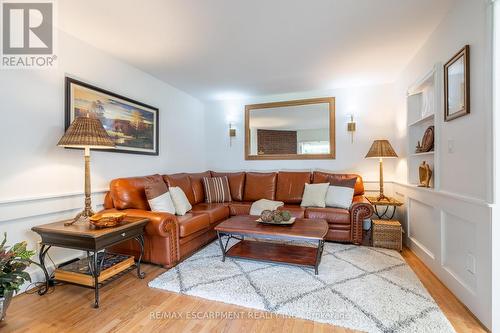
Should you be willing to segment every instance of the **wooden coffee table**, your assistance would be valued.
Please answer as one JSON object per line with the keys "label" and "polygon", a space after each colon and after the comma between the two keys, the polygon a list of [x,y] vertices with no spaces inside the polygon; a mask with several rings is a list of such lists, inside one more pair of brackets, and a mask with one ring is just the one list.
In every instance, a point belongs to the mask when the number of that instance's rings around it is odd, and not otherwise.
{"label": "wooden coffee table", "polygon": [[[322,219],[305,219],[297,218],[294,224],[290,225],[268,225],[257,222],[258,216],[234,216],[222,222],[215,227],[218,237],[220,247],[223,255],[222,260],[224,263],[226,257],[230,257],[277,263],[289,264],[314,268],[316,276],[318,273],[318,267],[320,263],[324,245],[324,239],[328,230],[328,225],[326,221]],[[260,241],[245,240],[245,237],[261,238],[286,241],[317,241],[318,247],[311,247],[270,242]],[[241,240],[228,249],[228,243],[231,238]],[[223,237],[227,237],[224,245]]]}

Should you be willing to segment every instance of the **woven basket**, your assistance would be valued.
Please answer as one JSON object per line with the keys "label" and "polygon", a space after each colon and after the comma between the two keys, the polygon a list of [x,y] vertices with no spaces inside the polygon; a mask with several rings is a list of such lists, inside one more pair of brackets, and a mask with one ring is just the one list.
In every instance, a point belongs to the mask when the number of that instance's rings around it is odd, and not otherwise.
{"label": "woven basket", "polygon": [[393,249],[400,251],[402,250],[402,229],[401,225],[398,221],[394,220],[372,220],[372,245],[375,247],[380,247],[384,248]]}

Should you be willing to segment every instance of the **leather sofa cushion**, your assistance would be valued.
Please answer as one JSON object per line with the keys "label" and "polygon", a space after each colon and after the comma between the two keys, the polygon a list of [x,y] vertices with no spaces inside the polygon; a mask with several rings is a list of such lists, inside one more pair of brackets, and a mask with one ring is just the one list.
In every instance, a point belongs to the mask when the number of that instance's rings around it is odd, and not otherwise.
{"label": "leather sofa cushion", "polygon": [[197,173],[192,173],[188,174],[190,179],[194,198],[194,204],[200,203],[205,201],[204,187],[203,185],[202,178],[206,177],[211,179],[211,175],[210,171],[205,171],[207,172]]}
{"label": "leather sofa cushion", "polygon": [[246,175],[243,201],[256,201],[262,199],[275,200],[276,184],[277,174],[273,172],[274,173],[267,173],[247,172]]}
{"label": "leather sofa cushion", "polygon": [[242,215],[249,215],[252,203],[253,202],[233,202],[229,203],[230,214],[231,216]]}
{"label": "leather sofa cushion", "polygon": [[180,187],[183,191],[188,199],[192,206],[195,202],[195,198],[192,187],[191,183],[191,179],[187,173],[176,173],[178,174],[164,175],[163,177],[165,181],[169,187]]}
{"label": "leather sofa cushion", "polygon": [[349,224],[329,224],[329,230],[342,230],[351,231],[351,225]]}
{"label": "leather sofa cushion", "polygon": [[276,201],[282,201],[285,203],[300,204],[303,195],[304,189],[305,184],[311,182],[311,172],[279,172],[277,176],[277,180]]}
{"label": "leather sofa cushion", "polygon": [[324,219],[330,224],[351,224],[349,211],[345,209],[335,208],[320,208],[313,207],[309,208],[306,208],[305,215],[306,218],[317,219]]}
{"label": "leather sofa cushion", "polygon": [[204,213],[208,214],[211,224],[226,219],[229,215],[229,208],[227,204],[219,203],[200,203],[193,206],[191,211],[194,213]]}
{"label": "leather sofa cushion", "polygon": [[313,171],[313,183],[324,183],[328,182],[332,185],[336,185],[340,181],[347,179],[356,178],[356,182],[354,188],[354,195],[364,195],[364,187],[362,177],[356,174],[337,174],[329,173],[318,171]]}
{"label": "leather sofa cushion", "polygon": [[163,181],[161,175],[152,175],[150,176],[140,177],[120,178],[112,180],[110,184],[110,194],[113,202],[113,206],[118,209],[133,209],[150,210],[150,209],[145,192],[145,185],[149,182]]}
{"label": "leather sofa cushion", "polygon": [[196,214],[188,213],[184,215],[177,217],[179,227],[180,237],[185,237],[204,229],[209,228],[210,222],[208,214]]}
{"label": "leather sofa cushion", "polygon": [[351,231],[349,227],[349,230],[329,229],[325,238],[326,239],[331,241],[344,242],[351,242]]}
{"label": "leather sofa cushion", "polygon": [[286,210],[290,212],[291,213],[293,217],[300,218],[304,218],[305,216],[305,212],[306,208],[298,205],[285,205],[278,208],[279,211]]}
{"label": "leather sofa cushion", "polygon": [[222,172],[217,172],[211,171],[211,177],[221,177],[226,176],[228,179],[230,188],[231,196],[233,201],[243,201],[243,195],[245,180],[245,172],[226,173]]}

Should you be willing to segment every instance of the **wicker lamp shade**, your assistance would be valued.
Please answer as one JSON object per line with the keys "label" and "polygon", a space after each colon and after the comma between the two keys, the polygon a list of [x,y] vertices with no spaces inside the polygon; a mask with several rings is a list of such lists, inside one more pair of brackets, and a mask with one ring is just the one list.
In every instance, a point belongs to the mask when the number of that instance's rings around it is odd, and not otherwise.
{"label": "wicker lamp shade", "polygon": [[396,153],[391,145],[388,140],[375,140],[372,145],[370,149],[366,155],[365,158],[381,158],[394,157],[398,157]]}
{"label": "wicker lamp shade", "polygon": [[63,136],[60,140],[57,145],[64,147],[80,148],[103,149],[115,148],[115,144],[102,125],[99,119],[90,117],[77,117],[68,128]]}
{"label": "wicker lamp shade", "polygon": [[380,201],[383,200],[389,200],[389,198],[384,195],[383,167],[383,158],[393,158],[398,157],[396,153],[391,145],[388,140],[375,140],[369,150],[365,157],[366,158],[379,158],[379,174],[380,172],[379,181],[379,195],[376,199]]}
{"label": "wicker lamp shade", "polygon": [[71,222],[66,222],[65,225],[69,225],[73,224],[81,219],[88,221],[90,217],[94,214],[91,203],[90,161],[90,149],[101,149],[114,148],[115,144],[111,138],[107,133],[99,119],[86,116],[88,117],[79,117],[74,120],[68,128],[63,136],[58,143],[58,146],[74,148],[84,148],[85,172],[85,205],[83,211],[78,214]]}

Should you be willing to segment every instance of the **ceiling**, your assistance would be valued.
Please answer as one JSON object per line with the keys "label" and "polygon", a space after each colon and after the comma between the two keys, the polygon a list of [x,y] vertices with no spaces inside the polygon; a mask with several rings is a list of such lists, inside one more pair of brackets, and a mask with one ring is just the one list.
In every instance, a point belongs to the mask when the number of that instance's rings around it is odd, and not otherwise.
{"label": "ceiling", "polygon": [[58,2],[58,25],[64,31],[202,100],[228,99],[303,91],[328,89],[393,82],[448,11],[454,0],[147,0],[66,0]]}

